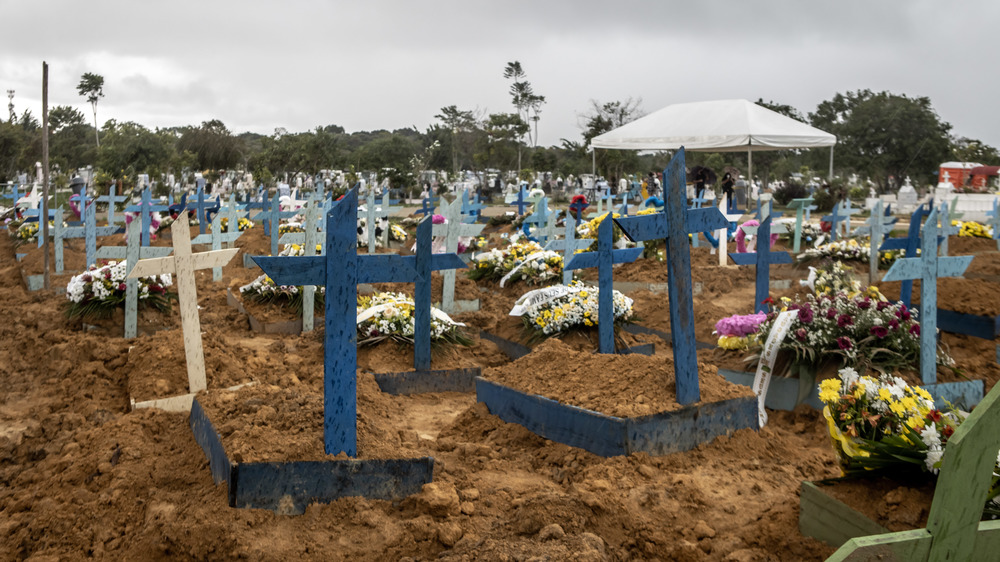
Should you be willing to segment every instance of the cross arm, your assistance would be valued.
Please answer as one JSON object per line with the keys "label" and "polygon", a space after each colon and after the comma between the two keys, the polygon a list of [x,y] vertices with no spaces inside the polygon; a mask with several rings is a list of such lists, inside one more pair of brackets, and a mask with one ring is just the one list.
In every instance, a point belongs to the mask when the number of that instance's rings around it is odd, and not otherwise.
{"label": "cross arm", "polygon": [[[599,252],[584,252],[586,253],[575,254],[568,264],[564,264],[564,269],[571,270],[594,268],[598,267],[599,257]],[[633,262],[641,256],[644,248],[629,248],[612,251],[612,263],[616,264]]]}
{"label": "cross arm", "polygon": [[[903,258],[896,260],[885,275],[882,281],[902,281],[918,279],[922,278],[925,266],[923,258]],[[957,256],[953,257],[938,257],[936,277],[957,277],[962,275],[971,263],[973,256]]]}

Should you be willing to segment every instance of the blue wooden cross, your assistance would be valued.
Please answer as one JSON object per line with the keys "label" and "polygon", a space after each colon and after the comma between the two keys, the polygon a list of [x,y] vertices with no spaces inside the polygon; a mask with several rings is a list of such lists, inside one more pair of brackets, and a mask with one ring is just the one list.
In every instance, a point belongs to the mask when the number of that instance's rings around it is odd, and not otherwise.
{"label": "blue wooden cross", "polygon": [[623,217],[629,217],[629,212],[628,199],[630,193],[626,192],[622,194],[622,205],[619,209],[619,214]]}
{"label": "blue wooden cross", "polygon": [[[899,249],[905,250],[905,258],[916,258],[918,246],[920,242],[920,236],[921,220],[932,212],[933,200],[924,205],[919,206],[911,215],[907,236],[903,238],[886,238],[880,247],[879,251]],[[901,282],[900,293],[900,300],[909,308],[911,301],[913,284],[911,280],[905,280]]]}
{"label": "blue wooden cross", "polygon": [[20,198],[21,194],[19,191],[19,184],[15,182],[7,185],[11,185],[11,193],[4,193],[2,196],[3,198],[12,200],[12,204],[17,202]]}
{"label": "blue wooden cross", "polygon": [[[543,196],[537,202],[534,206],[532,214],[525,218],[522,225],[522,230],[529,239],[543,244],[551,236],[551,229],[547,228],[549,222],[553,217],[553,212],[549,210],[547,197]],[[535,232],[533,236],[529,229],[531,225],[534,225]]]}
{"label": "blue wooden cross", "polygon": [[895,261],[882,281],[921,280],[920,327],[920,366],[922,383],[929,384],[936,382],[937,318],[937,279],[941,277],[962,277],[974,256],[948,257],[938,257],[937,252],[938,241],[937,208],[929,213],[921,238],[921,256],[917,258],[902,258]]}
{"label": "blue wooden cross", "polygon": [[97,236],[108,236],[114,234],[118,231],[118,226],[96,227],[96,205],[92,200],[85,203],[82,210],[83,226],[62,228],[55,235],[55,241],[56,273],[62,273],[62,258],[63,240],[70,238],[83,238],[85,242],[85,269],[96,263],[97,246],[96,241]]}
{"label": "blue wooden cross", "polygon": [[[175,204],[172,200],[172,195],[168,200],[168,214],[175,220],[180,219],[182,214],[184,214],[187,208],[187,192],[182,194],[181,201]],[[185,216],[185,220],[187,220]]]}
{"label": "blue wooden cross", "polygon": [[469,224],[477,222],[485,205],[480,202],[478,191],[474,193],[474,199],[471,200],[467,189],[462,191],[461,210],[461,214],[463,215],[462,222]]}
{"label": "blue wooden cross", "polygon": [[[97,259],[106,259],[125,260],[126,266],[126,276],[131,272],[137,262],[141,259],[163,257],[169,256],[174,249],[170,247],[140,247],[140,230],[132,228],[128,230],[126,247],[114,246],[103,246],[97,250],[96,255]],[[128,339],[135,338],[137,334],[138,278],[126,277],[126,292],[124,330],[124,337]]]}
{"label": "blue wooden cross", "polygon": [[1000,250],[1000,210],[998,210],[998,200],[995,198],[993,202],[993,206],[992,210],[987,212],[987,216],[991,218],[990,224],[992,225],[993,231],[993,237],[997,242],[998,250]]}
{"label": "blue wooden cross", "polygon": [[141,226],[141,246],[149,246],[150,240],[150,235],[151,213],[169,211],[168,207],[163,205],[153,205],[151,199],[151,191],[148,187],[142,191],[141,201],[139,205],[131,205],[125,208],[126,212],[139,213],[138,220]]}
{"label": "blue wooden cross", "polygon": [[[263,217],[265,224],[265,230],[270,224],[271,256],[277,256],[278,252],[278,246],[280,235],[280,220],[294,217],[297,213],[294,211],[282,211],[280,208],[278,192],[275,192],[269,205],[267,211],[263,211],[254,216],[253,221]],[[356,226],[357,222],[355,217],[351,222],[356,234]]]}
{"label": "blue wooden cross", "polygon": [[[301,210],[304,217],[303,226],[304,232],[290,232],[281,235],[279,242],[284,245],[289,244],[299,244],[303,246],[303,255],[309,257],[319,255],[324,255],[325,247],[321,246],[320,250],[317,254],[317,242],[323,234],[322,230],[317,233],[320,216],[325,212],[321,199],[323,195],[314,191],[305,208]],[[310,332],[314,330],[315,310],[315,285],[303,285],[302,290],[303,299],[302,320],[302,332]]]}
{"label": "blue wooden cross", "polygon": [[[569,263],[578,250],[584,250],[588,248],[592,245],[592,241],[588,239],[575,239],[576,229],[572,221],[566,219],[564,239],[551,240],[545,245],[545,250],[556,251],[562,251],[563,255],[563,262],[564,266]],[[562,279],[563,284],[567,285],[572,281],[573,275],[572,271],[564,267]]]}
{"label": "blue wooden cross", "polygon": [[599,216],[603,216],[605,214],[603,202],[607,201],[607,206],[609,210],[613,207],[614,197],[610,190],[610,186],[603,188],[603,192],[598,192],[595,197],[597,204],[597,211],[587,216],[590,218],[595,218]]}
{"label": "blue wooden cross", "polygon": [[685,160],[685,150],[681,147],[663,172],[663,189],[666,200],[665,212],[619,219],[615,220],[632,241],[666,240],[666,254],[668,269],[668,293],[677,400],[681,404],[690,404],[700,400],[695,340],[689,233],[709,231],[715,229],[726,228],[728,224],[724,216],[714,207],[692,210],[687,208]]}
{"label": "blue wooden cross", "polygon": [[766,205],[759,203],[755,212],[755,216],[759,223],[769,216],[773,216],[774,218],[778,218],[782,216],[782,212],[775,212],[773,209],[773,198],[766,199]]}
{"label": "blue wooden cross", "polygon": [[[703,203],[709,202],[707,198],[696,196],[692,200],[692,209],[699,209],[703,208]],[[695,232],[696,233],[692,233],[692,246],[698,249],[699,245],[699,233]],[[706,237],[711,236],[709,232],[705,232]],[[714,245],[718,244],[717,240]]]}
{"label": "blue wooden cross", "polygon": [[[249,201],[245,204],[246,216],[248,219],[256,222],[259,219],[263,221],[264,232],[265,236],[270,236],[271,232],[270,226],[271,226],[270,216],[271,206],[271,200],[264,191],[260,191],[260,201]],[[251,215],[250,210],[260,210],[257,214]]]}
{"label": "blue wooden cross", "polygon": [[111,184],[108,195],[96,197],[97,202],[105,203],[108,205],[107,216],[107,223],[109,226],[113,225],[117,222],[124,222],[124,217],[116,217],[115,213],[117,204],[127,202],[129,198],[126,196],[115,196],[116,188],[115,184]]}
{"label": "blue wooden cross", "polygon": [[[374,195],[373,191],[369,191],[365,198],[365,209],[362,211],[359,207],[357,215],[359,219],[364,218],[365,220],[367,235],[367,251],[370,255],[376,253],[376,238],[377,226],[380,218],[389,216],[386,210],[379,207],[378,202]],[[389,227],[387,221],[386,228],[383,232],[387,231]]]}
{"label": "blue wooden cross", "polygon": [[[212,232],[199,235],[190,241],[190,245],[210,244],[213,250],[221,250],[224,242],[230,247],[242,234],[238,229],[238,221],[239,217],[236,210],[227,207],[226,211],[216,214],[212,221]],[[222,278],[222,266],[217,266],[213,268],[213,281],[220,281]],[[228,232],[224,232],[221,224],[223,217],[227,219],[229,229]]]}
{"label": "blue wooden cross", "polygon": [[519,216],[525,214],[525,208],[528,204],[528,192],[525,190],[524,185],[521,185],[514,201],[517,207],[517,213]]}
{"label": "blue wooden cross", "polygon": [[855,231],[855,235],[869,235],[869,254],[869,283],[873,284],[878,280],[877,276],[879,261],[879,248],[882,244],[885,235],[889,233],[898,219],[895,217],[889,217],[883,214],[882,207],[883,203],[881,199],[878,199],[872,209],[871,214],[866,221],[865,225],[861,226]]}
{"label": "blue wooden cross", "polygon": [[960,227],[951,225],[950,209],[948,203],[944,201],[940,208],[940,226],[939,247],[941,256],[948,256],[948,239],[952,234],[957,235],[960,231]]}
{"label": "blue wooden cross", "polygon": [[575,218],[575,222],[578,226],[582,220],[582,213],[589,207],[589,203],[584,200],[577,200],[570,205],[569,209],[574,217]]}
{"label": "blue wooden cross", "polygon": [[[767,308],[763,301],[768,298],[769,290],[769,282],[770,264],[787,264],[792,263],[791,255],[787,252],[770,252],[771,227],[772,217],[768,217],[756,228],[758,239],[756,252],[750,253],[730,253],[729,255],[737,265],[756,265],[755,306],[755,313],[766,312]],[[748,230],[756,227],[742,227]]]}
{"label": "blue wooden cross", "polygon": [[[440,224],[434,224],[431,231],[434,236],[443,237],[445,242],[445,253],[457,253],[458,249],[459,238],[467,236],[476,237],[486,225],[463,223],[460,203],[457,199],[453,202],[441,204],[441,213],[447,222]],[[456,277],[454,269],[444,270],[443,277],[441,307],[445,312],[452,313],[458,311],[455,299],[455,283]]]}
{"label": "blue wooden cross", "polygon": [[197,211],[197,216],[199,223],[199,234],[205,234],[207,228],[206,224],[211,222],[212,215],[218,212],[221,205],[220,200],[218,196],[213,207],[210,199],[207,203],[205,197],[204,188],[200,187],[197,193],[197,201],[193,206]]}
{"label": "blue wooden cross", "polygon": [[434,210],[438,203],[439,199],[437,196],[428,196],[422,200],[422,206],[414,214],[420,214],[425,217],[430,216],[434,214]]}
{"label": "blue wooden cross", "polygon": [[852,208],[850,200],[846,200],[835,205],[830,215],[823,216],[821,220],[827,222],[831,222],[831,241],[837,241],[841,223],[845,223],[845,235],[850,233],[850,220],[851,215],[856,214],[858,209]]}
{"label": "blue wooden cross", "polygon": [[796,219],[793,242],[793,247],[792,251],[797,254],[800,250],[802,225],[804,216],[813,201],[812,197],[793,199],[788,206],[796,210]]}
{"label": "blue wooden cross", "polygon": [[598,314],[599,353],[615,353],[614,333],[613,280],[612,265],[620,263],[632,263],[642,255],[643,248],[613,249],[613,222],[612,213],[608,212],[598,227],[598,251],[574,254],[567,264],[564,260],[564,272],[581,269],[597,268],[599,277]]}
{"label": "blue wooden cross", "polygon": [[326,286],[325,309],[324,381],[324,449],[327,454],[345,452],[352,457],[357,455],[357,326],[357,283],[415,282],[414,311],[414,364],[417,371],[430,368],[431,288],[431,270],[465,268],[464,264],[456,254],[431,254],[431,219],[426,216],[417,229],[417,255],[403,256],[392,254],[358,255],[356,225],[357,189],[352,189],[332,207],[327,216],[326,255],[309,257],[268,257],[256,256],[252,258],[273,281],[280,285],[322,285]]}

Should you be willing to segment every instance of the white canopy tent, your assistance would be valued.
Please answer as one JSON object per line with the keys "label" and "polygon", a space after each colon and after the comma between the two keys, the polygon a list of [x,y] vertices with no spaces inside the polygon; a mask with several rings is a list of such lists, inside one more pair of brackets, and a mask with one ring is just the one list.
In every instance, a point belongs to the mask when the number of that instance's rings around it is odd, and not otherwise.
{"label": "white canopy tent", "polygon": [[596,148],[630,150],[676,150],[683,146],[685,150],[717,152],[747,151],[748,155],[748,176],[752,181],[752,151],[801,148],[830,147],[830,175],[832,179],[833,147],[836,143],[836,136],[748,101],[737,99],[674,104],[591,139],[591,147]]}

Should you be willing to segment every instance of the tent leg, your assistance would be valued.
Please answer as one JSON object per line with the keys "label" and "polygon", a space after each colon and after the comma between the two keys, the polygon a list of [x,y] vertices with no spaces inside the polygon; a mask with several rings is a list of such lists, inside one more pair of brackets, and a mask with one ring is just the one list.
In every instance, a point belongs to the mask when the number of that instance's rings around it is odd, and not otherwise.
{"label": "tent leg", "polygon": [[832,186],[833,178],[833,174],[834,152],[834,145],[830,145],[830,156],[829,167],[828,180]]}
{"label": "tent leg", "polygon": [[[748,143],[748,172],[747,209],[750,210],[750,202],[752,198],[753,189],[754,185],[754,181],[752,171],[752,151]],[[756,200],[754,200],[754,208],[756,208]]]}

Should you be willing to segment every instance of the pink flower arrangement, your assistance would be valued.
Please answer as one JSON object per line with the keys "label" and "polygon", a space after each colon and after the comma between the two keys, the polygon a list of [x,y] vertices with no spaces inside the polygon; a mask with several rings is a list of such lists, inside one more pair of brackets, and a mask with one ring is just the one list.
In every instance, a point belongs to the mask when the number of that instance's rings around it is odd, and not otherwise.
{"label": "pink flower arrangement", "polygon": [[760,324],[767,319],[767,315],[763,313],[758,314],[742,315],[734,315],[720,320],[715,324],[715,332],[721,336],[745,337],[756,332]]}

